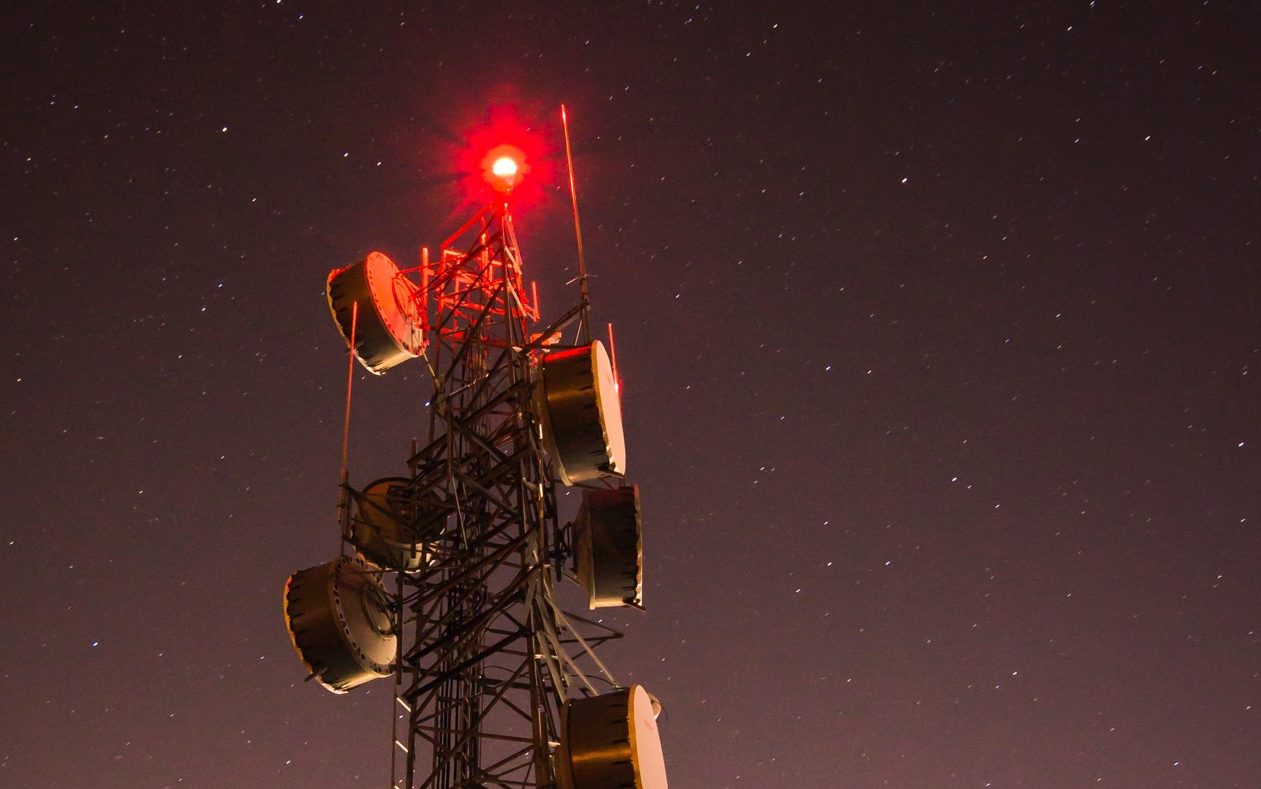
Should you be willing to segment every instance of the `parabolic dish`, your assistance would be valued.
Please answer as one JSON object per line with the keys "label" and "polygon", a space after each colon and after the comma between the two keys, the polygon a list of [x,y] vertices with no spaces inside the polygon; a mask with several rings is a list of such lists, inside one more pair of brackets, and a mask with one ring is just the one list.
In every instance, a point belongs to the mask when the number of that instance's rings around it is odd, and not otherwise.
{"label": "parabolic dish", "polygon": [[396,570],[415,570],[426,564],[430,553],[423,544],[415,544],[408,524],[415,520],[416,502],[411,491],[409,478],[382,478],[367,485],[357,499],[358,506],[352,528],[352,541],[364,558],[378,566]]}
{"label": "parabolic dish", "polygon": [[561,789],[612,789],[624,787],[638,789],[667,789],[665,764],[651,699],[643,686],[634,685],[616,692],[567,702],[562,713],[562,741],[557,764],[557,778]]}
{"label": "parabolic dish", "polygon": [[397,641],[383,588],[370,567],[358,558],[342,557],[328,563],[297,572],[287,579],[284,597],[284,614],[291,641],[300,659],[312,676],[331,692],[340,693],[369,681],[392,673],[397,647]]}
{"label": "parabolic dish", "polygon": [[624,486],[615,489],[583,490],[583,500],[574,522],[575,566],[578,582],[586,590],[590,609],[642,604],[643,549],[638,486]]}
{"label": "parabolic dish", "polygon": [[[394,262],[384,254],[373,251],[363,260],[350,266],[330,272],[326,289],[329,308],[347,345],[354,334],[354,353],[366,369],[378,374],[420,355],[424,348],[424,331],[416,297],[418,288],[401,274]],[[358,304],[357,319],[353,311]]]}
{"label": "parabolic dish", "polygon": [[625,475],[626,454],[619,395],[609,356],[600,342],[596,341],[589,345],[549,352],[542,359],[539,392],[540,408],[544,429],[544,442],[552,461],[552,469],[563,484],[569,485],[607,475]]}

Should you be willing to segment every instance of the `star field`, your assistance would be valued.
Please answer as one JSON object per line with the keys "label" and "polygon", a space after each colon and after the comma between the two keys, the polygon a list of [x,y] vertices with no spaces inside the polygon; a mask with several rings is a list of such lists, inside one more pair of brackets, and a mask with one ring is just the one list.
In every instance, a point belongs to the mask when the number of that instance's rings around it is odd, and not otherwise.
{"label": "star field", "polygon": [[[214,5],[123,3],[5,11],[0,145],[3,276],[0,491],[10,506],[0,530],[0,785],[18,787],[383,787],[388,785],[390,686],[382,681],[338,698],[304,681],[280,616],[284,577],[333,555],[346,355],[321,293],[327,272],[379,248],[402,262],[442,240],[470,214],[449,154],[489,105],[509,102],[547,129],[564,101],[572,112],[577,174],[596,323],[615,322],[631,476],[644,497],[647,611],[605,615],[629,636],[601,653],[621,680],[645,683],[666,705],[660,724],[671,785],[685,789],[831,789],[843,787],[1253,787],[1261,785],[1261,396],[1260,107],[1251,3],[1025,2],[935,9],[924,3],[736,4],[641,2],[339,4],[271,1]],[[419,365],[356,379],[350,471],[357,482],[400,473],[411,438],[423,435],[426,383]],[[517,219],[525,261],[550,318],[577,299],[570,210],[559,180]]]}

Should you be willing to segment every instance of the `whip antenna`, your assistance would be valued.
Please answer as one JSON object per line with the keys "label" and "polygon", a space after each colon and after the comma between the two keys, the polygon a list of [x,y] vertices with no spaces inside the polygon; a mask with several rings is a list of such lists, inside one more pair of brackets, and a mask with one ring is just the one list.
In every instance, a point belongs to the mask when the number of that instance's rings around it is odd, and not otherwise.
{"label": "whip antenna", "polygon": [[[358,321],[358,302],[352,305],[351,327],[348,342],[349,347],[345,407],[344,414],[339,481],[338,517],[343,539],[349,532],[348,522],[349,518],[348,453],[350,426],[352,390],[356,355],[355,347],[357,339]],[[344,546],[340,541],[338,545]]]}
{"label": "whip antenna", "polygon": [[568,178],[577,248],[581,302],[581,331],[585,342],[590,342],[590,324],[588,315],[590,300],[587,279],[587,274],[576,190],[576,186],[566,106],[562,103],[561,112]]}

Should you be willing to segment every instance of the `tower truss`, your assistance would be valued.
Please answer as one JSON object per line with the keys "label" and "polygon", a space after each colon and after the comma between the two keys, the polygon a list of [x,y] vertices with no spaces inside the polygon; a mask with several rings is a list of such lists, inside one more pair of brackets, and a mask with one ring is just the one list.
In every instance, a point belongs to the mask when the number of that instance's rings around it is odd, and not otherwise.
{"label": "tower truss", "polygon": [[[591,649],[618,633],[560,611],[551,586],[568,549],[565,531],[558,527],[555,494],[544,456],[542,423],[536,389],[538,358],[545,340],[554,340],[577,313],[536,335],[529,330],[538,318],[537,299],[524,285],[521,255],[507,208],[496,204],[464,229],[475,237],[464,252],[444,246],[436,260],[422,263],[422,280],[433,306],[429,442],[408,460],[412,478],[405,492],[414,514],[411,530],[433,559],[422,571],[397,574],[396,604],[403,617],[396,700],[408,721],[404,787],[450,789],[477,786],[547,786],[556,783],[551,755],[558,745],[561,705],[575,686],[597,693],[596,684],[617,685]],[[426,750],[432,756],[428,775],[422,778],[417,761]]]}

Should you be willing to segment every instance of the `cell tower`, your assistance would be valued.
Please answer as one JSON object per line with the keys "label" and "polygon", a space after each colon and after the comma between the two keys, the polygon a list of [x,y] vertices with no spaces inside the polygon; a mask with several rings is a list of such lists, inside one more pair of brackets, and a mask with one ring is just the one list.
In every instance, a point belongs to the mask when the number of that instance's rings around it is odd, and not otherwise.
{"label": "cell tower", "polygon": [[[585,590],[589,607],[642,606],[642,544],[638,487],[625,483],[626,461],[615,360],[591,334],[588,291],[565,113],[561,108],[579,254],[580,301],[557,319],[543,325],[536,287],[527,284],[512,218],[514,191],[529,166],[520,149],[502,145],[482,161],[495,197],[444,242],[435,256],[422,247],[419,266],[403,270],[381,252],[328,274],[327,295],[332,315],[350,349],[344,438],[348,438],[354,360],[376,374],[417,358],[432,381],[426,442],[412,442],[406,475],[380,478],[358,488],[351,484],[343,451],[339,508],[343,552],[336,560],[290,575],[284,593],[285,625],[310,678],[338,694],[375,679],[392,676],[396,687],[390,785],[403,789],[461,789],[509,787],[666,789],[665,767],[655,721],[661,706],[643,687],[620,685],[595,650],[621,633],[590,618],[562,610],[553,587],[567,578]],[[583,499],[572,521],[560,522],[556,486],[578,487]]]}

